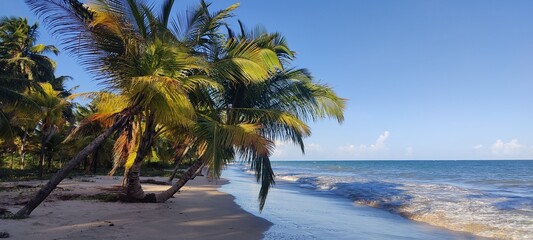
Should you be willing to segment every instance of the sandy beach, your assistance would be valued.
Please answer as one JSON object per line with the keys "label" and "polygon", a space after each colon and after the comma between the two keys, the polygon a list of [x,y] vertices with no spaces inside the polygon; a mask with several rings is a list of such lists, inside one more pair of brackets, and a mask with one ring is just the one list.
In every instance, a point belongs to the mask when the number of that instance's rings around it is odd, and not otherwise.
{"label": "sandy beach", "polygon": [[[105,192],[109,188],[120,185],[120,178],[105,176],[76,178],[64,181],[43,204],[36,209],[29,218],[20,220],[12,220],[0,219],[0,232],[8,232],[11,239],[167,239],[260,239],[262,235],[272,224],[241,209],[234,201],[234,197],[216,190],[226,181],[209,182],[203,177],[198,177],[187,184],[175,197],[164,203],[134,203],[106,202],[95,200],[63,200],[71,198],[78,198]],[[13,212],[17,211],[22,206],[14,204],[23,202],[25,198],[38,189],[27,187],[46,183],[43,181],[33,181],[29,182],[8,182],[0,183],[0,207]],[[151,192],[164,190],[167,186],[148,184],[143,184],[144,191]],[[16,185],[24,187],[8,189]]]}

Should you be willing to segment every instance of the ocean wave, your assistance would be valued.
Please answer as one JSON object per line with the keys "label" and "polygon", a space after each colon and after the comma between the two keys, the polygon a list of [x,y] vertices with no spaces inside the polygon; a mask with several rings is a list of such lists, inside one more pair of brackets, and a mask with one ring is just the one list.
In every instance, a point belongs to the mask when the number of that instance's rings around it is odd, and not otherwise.
{"label": "ocean wave", "polygon": [[283,173],[277,175],[277,179],[294,183],[301,187],[330,192],[349,198],[358,204],[384,209],[413,220],[422,222],[456,231],[463,231],[484,237],[504,239],[533,239],[533,197],[523,197],[511,196],[447,184],[438,183],[378,181],[345,176],[328,176],[309,174],[293,174]]}

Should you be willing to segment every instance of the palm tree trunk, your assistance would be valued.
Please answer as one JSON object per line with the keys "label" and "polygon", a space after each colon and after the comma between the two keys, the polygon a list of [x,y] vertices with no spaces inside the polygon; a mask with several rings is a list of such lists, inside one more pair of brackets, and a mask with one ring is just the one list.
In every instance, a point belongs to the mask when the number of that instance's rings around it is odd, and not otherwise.
{"label": "palm tree trunk", "polygon": [[47,161],[47,171],[49,172],[51,169],[53,160],[52,156],[48,156],[46,157]]}
{"label": "palm tree trunk", "polygon": [[24,169],[25,163],[25,157],[24,146],[21,147],[20,156],[20,168],[21,170]]}
{"label": "palm tree trunk", "polygon": [[97,137],[89,144],[83,149],[73,158],[59,171],[54,175],[46,185],[41,188],[33,198],[29,200],[27,204],[15,214],[15,217],[20,218],[26,217],[30,215],[32,211],[44,201],[49,195],[66,176],[77,166],[92,152],[100,146],[110,135],[116,131],[121,131],[131,119],[129,111],[135,111],[130,109],[127,111],[123,111],[117,118],[112,127],[108,129]]}
{"label": "palm tree trunk", "polygon": [[189,148],[189,141],[186,140],[183,144],[180,144],[176,150],[176,154],[174,159],[175,165],[175,167],[172,174],[169,178],[168,182],[171,183],[172,181],[175,177],[179,168],[180,164],[183,159]]}
{"label": "palm tree trunk", "polygon": [[14,160],[15,150],[13,150],[11,154],[11,158],[10,169],[13,169],[14,165]]}
{"label": "palm tree trunk", "polygon": [[93,169],[95,158],[96,153],[97,155],[98,149],[94,149],[96,150],[91,154],[91,157],[86,158],[86,160],[84,162],[84,174],[87,175],[91,172],[91,169]]}
{"label": "palm tree trunk", "polygon": [[147,155],[151,149],[151,148],[155,134],[155,126],[154,117],[151,113],[146,120],[146,130],[142,135],[134,162],[130,168],[127,172],[126,177],[125,197],[123,197],[123,201],[143,201],[151,201],[150,198],[153,198],[153,195],[147,196],[144,192],[140,183],[140,173],[142,164],[144,159]]}
{"label": "palm tree trunk", "polygon": [[170,198],[177,192],[191,179],[195,176],[198,170],[202,167],[204,163],[202,159],[200,158],[194,162],[192,166],[190,166],[186,172],[181,176],[179,180],[168,189],[165,191],[158,194],[156,194],[155,199],[158,203],[167,201]]}
{"label": "palm tree trunk", "polygon": [[93,175],[96,175],[97,171],[98,155],[98,148],[93,154]]}
{"label": "palm tree trunk", "polygon": [[183,160],[183,155],[178,155],[176,154],[174,161],[175,162],[175,166],[173,170],[172,175],[169,177],[168,182],[171,183],[177,174],[177,172],[179,168],[182,158]]}
{"label": "palm tree trunk", "polygon": [[46,135],[45,137],[43,133],[43,135],[41,138],[41,144],[39,160],[38,171],[38,178],[41,179],[42,179],[43,175],[43,167],[45,159],[45,141]]}
{"label": "palm tree trunk", "polygon": [[25,132],[21,142],[21,145],[19,150],[20,160],[20,169],[24,169],[25,161],[25,143],[28,135],[27,132]]}

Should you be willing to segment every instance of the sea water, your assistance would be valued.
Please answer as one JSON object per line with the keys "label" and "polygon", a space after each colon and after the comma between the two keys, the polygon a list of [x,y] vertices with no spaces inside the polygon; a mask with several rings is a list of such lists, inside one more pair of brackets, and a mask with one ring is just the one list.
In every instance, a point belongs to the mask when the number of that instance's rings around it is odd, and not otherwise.
{"label": "sea water", "polygon": [[[273,162],[273,168],[276,174],[277,184],[271,192],[264,211],[259,215],[255,199],[259,186],[250,187],[253,177],[234,166],[222,176],[230,180],[230,184],[221,189],[236,196],[236,201],[246,209],[275,223],[274,227],[266,233],[265,238],[276,239],[282,237],[286,239],[334,238],[355,239],[464,239],[480,237],[510,239],[533,239],[533,161],[517,161],[504,160],[500,161],[279,161]],[[470,233],[465,234],[441,229]]]}

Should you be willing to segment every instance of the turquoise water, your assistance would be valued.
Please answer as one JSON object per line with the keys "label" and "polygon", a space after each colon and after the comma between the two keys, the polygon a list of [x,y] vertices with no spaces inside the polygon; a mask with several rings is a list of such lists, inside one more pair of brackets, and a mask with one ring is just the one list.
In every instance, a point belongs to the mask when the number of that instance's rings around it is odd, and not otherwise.
{"label": "turquoise water", "polygon": [[[513,239],[533,239],[533,161],[280,161],[272,163],[276,174],[278,191],[297,191],[298,195],[309,198],[318,196],[324,199],[354,203],[350,207],[354,209],[363,206],[369,206],[394,215],[451,230],[466,232],[483,237]],[[406,238],[424,239],[405,234]],[[274,209],[279,208],[278,204],[272,204]],[[268,199],[267,205],[276,200]],[[439,237],[454,239],[453,233],[450,237]]]}

